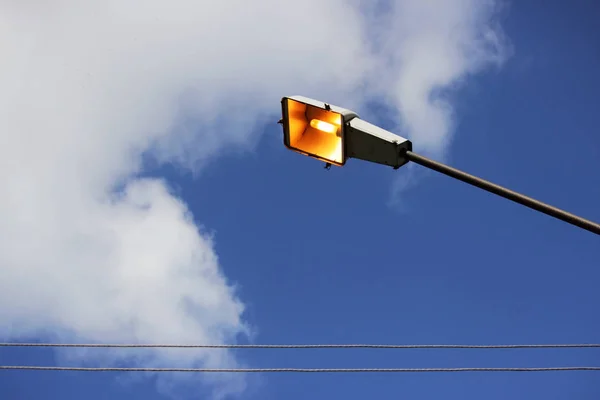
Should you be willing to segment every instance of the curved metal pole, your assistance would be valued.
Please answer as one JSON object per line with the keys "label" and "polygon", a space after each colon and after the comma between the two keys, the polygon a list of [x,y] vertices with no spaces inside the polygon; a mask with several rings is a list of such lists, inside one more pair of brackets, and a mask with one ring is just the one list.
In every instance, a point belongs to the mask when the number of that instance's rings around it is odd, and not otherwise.
{"label": "curved metal pole", "polygon": [[464,182],[530,208],[548,215],[596,234],[600,235],[600,224],[596,223],[534,199],[472,175],[438,162],[417,154],[411,151],[406,151],[405,154],[408,160]]}

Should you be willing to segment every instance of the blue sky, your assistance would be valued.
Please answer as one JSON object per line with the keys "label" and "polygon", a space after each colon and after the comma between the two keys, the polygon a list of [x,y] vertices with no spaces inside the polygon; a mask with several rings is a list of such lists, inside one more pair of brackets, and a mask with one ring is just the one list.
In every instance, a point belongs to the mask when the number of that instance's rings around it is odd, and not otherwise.
{"label": "blue sky", "polygon": [[[416,183],[398,195],[399,206],[389,206],[392,189],[406,172],[350,159],[345,167],[324,171],[323,164],[284,149],[278,120],[279,102],[272,102],[272,116],[253,150],[225,152],[194,174],[177,166],[147,167],[143,175],[164,178],[187,205],[198,225],[214,235],[214,247],[223,273],[245,305],[244,319],[253,330],[255,343],[371,343],[430,344],[600,343],[598,241],[597,236],[427,170],[416,174]],[[600,221],[600,137],[597,133],[600,83],[600,37],[597,25],[600,9],[593,1],[513,2],[504,12],[501,24],[515,51],[501,68],[488,70],[467,79],[451,94],[456,116],[455,133],[445,155],[447,163],[595,221]],[[248,388],[239,395],[245,399],[272,399],[398,397],[429,399],[497,399],[562,398],[595,399],[600,397],[598,372],[555,372],[551,373],[508,373],[303,375],[275,374],[247,377]],[[252,367],[516,367],[600,365],[600,352],[593,349],[555,350],[241,350],[234,353],[237,360]],[[96,374],[1,371],[0,386],[6,398],[122,399],[129,398],[166,399],[151,379],[131,380],[115,374]],[[53,351],[36,349],[1,349],[0,364],[54,364],[57,360]],[[363,119],[393,129],[382,107],[374,106],[356,110]],[[205,389],[186,386],[177,392],[183,398],[194,398]],[[414,139],[414,150],[419,153],[419,142]]]}

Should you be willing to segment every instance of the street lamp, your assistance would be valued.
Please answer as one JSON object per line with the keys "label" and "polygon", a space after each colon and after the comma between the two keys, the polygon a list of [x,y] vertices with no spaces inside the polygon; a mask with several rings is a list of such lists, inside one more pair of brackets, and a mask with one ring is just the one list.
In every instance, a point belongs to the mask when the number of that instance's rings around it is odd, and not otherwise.
{"label": "street lamp", "polygon": [[294,151],[324,161],[327,169],[332,165],[343,166],[348,158],[356,158],[392,167],[396,169],[411,161],[464,182],[592,232],[600,235],[600,224],[590,221],[477,177],[412,152],[412,144],[409,140],[360,119],[356,113],[346,109],[301,96],[282,97],[282,118],[279,122],[283,125],[285,147]]}

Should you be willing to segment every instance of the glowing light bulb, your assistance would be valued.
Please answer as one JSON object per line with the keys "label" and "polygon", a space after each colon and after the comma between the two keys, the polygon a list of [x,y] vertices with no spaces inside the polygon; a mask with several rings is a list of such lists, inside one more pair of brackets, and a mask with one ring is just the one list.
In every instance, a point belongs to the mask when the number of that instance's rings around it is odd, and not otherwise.
{"label": "glowing light bulb", "polygon": [[338,127],[333,124],[323,121],[316,119],[312,119],[310,122],[310,126],[318,130],[328,133],[332,134],[336,134],[338,129]]}

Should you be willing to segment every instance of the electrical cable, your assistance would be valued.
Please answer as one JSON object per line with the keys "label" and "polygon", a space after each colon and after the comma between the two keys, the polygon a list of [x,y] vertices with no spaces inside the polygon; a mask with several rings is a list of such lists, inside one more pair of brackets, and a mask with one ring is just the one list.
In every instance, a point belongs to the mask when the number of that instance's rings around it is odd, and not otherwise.
{"label": "electrical cable", "polygon": [[183,348],[188,349],[192,348],[205,349],[539,349],[562,348],[600,348],[600,344],[588,343],[590,344],[517,344],[483,345],[453,344],[424,344],[420,345],[404,344],[223,344],[219,345],[185,344],[119,344],[95,343],[0,343],[0,347],[56,347],[79,348]]}
{"label": "electrical cable", "polygon": [[98,372],[168,372],[205,373],[317,373],[415,373],[438,372],[541,372],[564,371],[600,371],[600,367],[555,367],[539,368],[535,367],[529,368],[243,368],[235,369],[227,368],[223,369],[205,368],[144,368],[124,367],[104,368],[80,367],[36,366],[0,366],[0,370],[28,370],[61,371]]}

